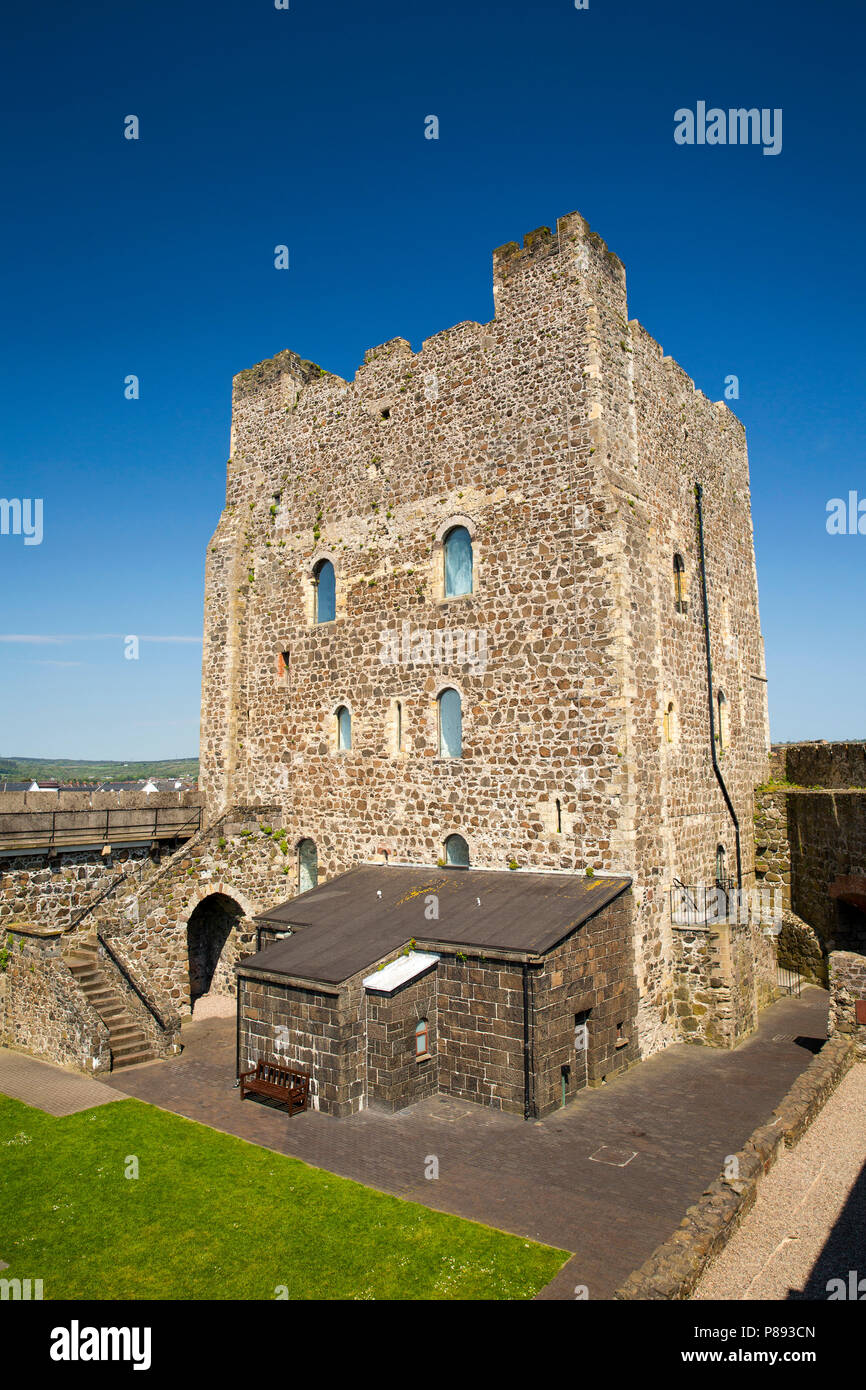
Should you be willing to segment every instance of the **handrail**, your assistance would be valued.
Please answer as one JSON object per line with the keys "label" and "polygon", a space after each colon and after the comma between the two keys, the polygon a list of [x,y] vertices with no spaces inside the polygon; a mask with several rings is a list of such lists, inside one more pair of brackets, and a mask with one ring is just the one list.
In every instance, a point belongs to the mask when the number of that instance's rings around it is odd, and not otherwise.
{"label": "handrail", "polygon": [[72,919],[63,930],[68,931],[75,927],[118,886],[129,878],[129,873],[124,873],[109,885],[90,903],[84,907],[79,914]]}
{"label": "handrail", "polygon": [[[154,1018],[163,1032],[169,1031],[171,1020],[167,1019],[158,1005],[147,998],[115,951],[110,945],[108,940],[102,932],[96,931],[97,939],[103,947],[132,989]],[[175,1019],[180,1017],[176,1014]]]}
{"label": "handrail", "polygon": [[685,893],[689,895],[691,905],[697,910],[697,903],[694,897],[691,896],[691,887],[683,883],[680,879],[675,877],[672,881],[672,892],[674,888],[679,888]]}

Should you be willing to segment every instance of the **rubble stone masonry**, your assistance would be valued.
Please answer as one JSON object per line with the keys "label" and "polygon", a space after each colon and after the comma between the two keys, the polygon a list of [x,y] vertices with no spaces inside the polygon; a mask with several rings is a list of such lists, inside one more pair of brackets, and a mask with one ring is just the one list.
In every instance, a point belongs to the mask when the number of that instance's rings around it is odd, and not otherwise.
{"label": "rubble stone masonry", "polygon": [[785,913],[779,944],[779,960],[803,976],[826,986],[830,952],[866,951],[866,743],[808,743],[774,747],[770,762],[770,777],[757,790],[755,817],[756,872],[762,884],[781,888]]}
{"label": "rubble stone masonry", "polygon": [[[234,803],[278,806],[292,852],[304,837],[317,846],[320,879],[376,858],[435,864],[452,831],[467,838],[473,866],[628,872],[635,881],[634,969],[640,1001],[636,1043],[644,1056],[681,1035],[673,991],[685,978],[668,911],[670,882],[712,883],[720,843],[735,873],[733,825],[712,767],[694,484],[702,484],[715,706],[723,693],[724,717],[718,759],[741,825],[744,885],[753,882],[753,786],[765,776],[767,713],[744,430],[724,404],[712,404],[627,311],[624,266],[576,212],[494,253],[494,316],[489,323],[464,323],[429,338],[417,353],[400,337],[369,351],[350,382],[286,351],[235,378],[225,509],[207,553],[200,782],[212,817]],[[426,661],[385,661],[383,635],[397,633],[426,634],[485,633],[486,661]],[[474,549],[474,592],[459,598],[443,597],[443,537],[455,523],[469,529]],[[447,686],[463,696],[463,757],[438,757],[436,697]],[[729,968],[731,1024],[718,1035],[727,1046],[754,1022],[756,991]],[[325,557],[336,567],[336,621],[314,623],[314,568]],[[342,704],[352,711],[352,750],[336,751],[335,711]],[[674,604],[674,555],[684,562],[683,603]],[[395,742],[396,702],[402,705],[403,747]],[[760,970],[765,957],[753,940],[747,948]]]}

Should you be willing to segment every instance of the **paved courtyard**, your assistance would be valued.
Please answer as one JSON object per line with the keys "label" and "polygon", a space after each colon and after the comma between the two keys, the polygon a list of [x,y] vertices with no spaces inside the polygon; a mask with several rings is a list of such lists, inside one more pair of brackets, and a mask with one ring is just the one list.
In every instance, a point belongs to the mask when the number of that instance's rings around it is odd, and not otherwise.
{"label": "paved courtyard", "polygon": [[111,1087],[84,1074],[65,1069],[16,1051],[0,1047],[0,1093],[57,1117],[65,1116],[122,1099],[123,1095],[120,1086]]}
{"label": "paved courtyard", "polygon": [[759,1123],[763,1123],[826,1036],[827,993],[812,986],[799,998],[785,998],[763,1013],[759,1031],[732,1053],[684,1044],[673,1046],[600,1089],[584,1092],[566,1108],[536,1123],[445,1097],[435,1097],[392,1115],[372,1110],[340,1120],[311,1111],[294,1117],[251,1098],[242,1103],[235,1087],[235,1024],[227,1018],[209,1018],[184,1025],[185,1053],[165,1061],[125,1069],[115,1083],[122,1092],[382,1190],[576,1252],[541,1298],[574,1298],[576,1286],[586,1286],[590,1299],[606,1299],[677,1225],[685,1211]]}

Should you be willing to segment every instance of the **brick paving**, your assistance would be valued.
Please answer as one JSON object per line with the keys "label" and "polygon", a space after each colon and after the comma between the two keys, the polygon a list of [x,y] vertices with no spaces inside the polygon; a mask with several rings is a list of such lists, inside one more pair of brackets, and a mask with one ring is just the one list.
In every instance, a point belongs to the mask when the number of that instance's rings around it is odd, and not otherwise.
{"label": "brick paving", "polygon": [[[434,1097],[393,1115],[372,1110],[340,1120],[312,1111],[289,1119],[285,1112],[250,1098],[242,1103],[234,1086],[235,1026],[231,1020],[211,1018],[184,1026],[185,1053],[162,1062],[125,1069],[115,1084],[126,1094],[385,1191],[574,1252],[567,1266],[540,1297],[571,1298],[577,1285],[586,1285],[590,1299],[606,1299],[677,1225],[685,1211],[759,1123],[763,1123],[826,1036],[827,992],[810,986],[800,998],[782,999],[762,1014],[759,1031],[732,1053],[683,1043],[667,1049],[602,1088],[584,1092],[566,1108],[534,1123],[446,1097]],[[623,1165],[598,1160],[603,1147],[637,1155]],[[431,1155],[439,1161],[439,1179],[424,1177]]]}
{"label": "brick paving", "polygon": [[123,1098],[119,1082],[112,1087],[83,1074],[66,1070],[58,1066],[6,1048],[0,1048],[0,1093],[21,1101],[56,1117],[66,1116],[97,1106],[108,1104]]}

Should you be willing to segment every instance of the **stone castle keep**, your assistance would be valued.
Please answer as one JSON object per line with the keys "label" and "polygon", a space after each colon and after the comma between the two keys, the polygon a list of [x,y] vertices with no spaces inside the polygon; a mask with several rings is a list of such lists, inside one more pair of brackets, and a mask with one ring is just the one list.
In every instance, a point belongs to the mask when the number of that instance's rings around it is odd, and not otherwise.
{"label": "stone castle keep", "polygon": [[[750,1031],[777,986],[776,942],[762,922],[683,920],[672,911],[672,891],[755,886],[755,786],[767,780],[769,734],[744,428],[723,403],[712,403],[627,311],[624,266],[576,212],[494,252],[494,319],[444,330],[414,352],[402,337],[370,350],[349,382],[287,351],[235,377],[225,508],[207,552],[200,781],[204,829],[106,897],[72,928],[21,926],[8,983],[6,1038],[76,1064],[112,1055],[112,1030],[100,1013],[98,990],[110,983],[156,1055],[177,1046],[179,1019],[203,994],[239,994],[239,1064],[279,1052],[313,1073],[312,1103],[338,1116],[375,1103],[396,1107],[437,1089],[533,1116],[676,1040],[731,1047]],[[45,994],[63,996],[56,1027],[11,1000],[34,990],[32,962]]]}
{"label": "stone castle keep", "polygon": [[[646,1054],[681,1034],[677,1018],[712,1041],[731,1042],[753,1023],[767,965],[766,938],[735,932],[715,960],[706,940],[675,940],[667,896],[672,882],[712,883],[721,845],[731,877],[737,872],[734,822],[713,769],[695,484],[701,484],[718,760],[741,827],[748,831],[769,744],[744,428],[724,405],[710,403],[627,311],[624,267],[577,213],[494,252],[494,320],[459,325],[428,340],[417,355],[402,338],[370,351],[350,384],[287,352],[236,377],[226,507],[208,552],[203,696],[202,785],[212,811],[240,802],[279,805],[290,845],[315,844],[320,878],[372,860],[436,865],[451,834],[465,839],[471,866],[624,874],[634,879],[633,940],[639,1016],[629,1022]],[[484,634],[485,661],[432,663],[418,635],[450,632]],[[443,551],[455,527],[471,537],[472,592],[446,596]],[[439,695],[457,690],[462,708],[462,757],[439,757]],[[335,620],[316,623],[317,576],[322,560],[334,566]],[[337,749],[337,710],[351,713],[351,749]],[[751,835],[740,835],[743,882],[754,875]],[[383,661],[383,632],[400,635],[400,662]],[[402,661],[406,622],[421,659]]]}

